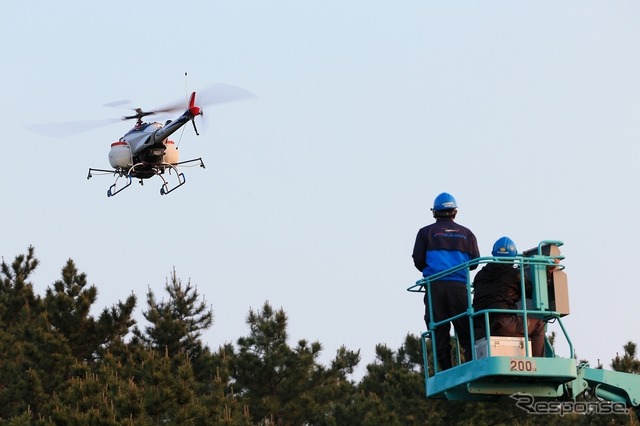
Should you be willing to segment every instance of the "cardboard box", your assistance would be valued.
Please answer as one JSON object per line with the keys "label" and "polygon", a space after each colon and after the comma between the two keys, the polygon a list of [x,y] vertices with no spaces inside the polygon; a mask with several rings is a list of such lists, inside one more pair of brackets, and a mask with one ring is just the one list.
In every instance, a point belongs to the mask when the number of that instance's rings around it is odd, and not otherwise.
{"label": "cardboard box", "polygon": [[565,272],[561,270],[553,270],[551,281],[549,285],[549,295],[550,309],[558,312],[562,318],[570,313],[569,304],[568,289],[567,276]]}
{"label": "cardboard box", "polygon": [[[476,358],[479,359],[489,356],[489,343],[491,347],[491,356],[526,357],[525,344],[525,339],[522,337],[491,336],[489,342],[484,338],[477,340],[475,348],[476,352]],[[531,341],[528,341],[529,356],[531,356]]]}

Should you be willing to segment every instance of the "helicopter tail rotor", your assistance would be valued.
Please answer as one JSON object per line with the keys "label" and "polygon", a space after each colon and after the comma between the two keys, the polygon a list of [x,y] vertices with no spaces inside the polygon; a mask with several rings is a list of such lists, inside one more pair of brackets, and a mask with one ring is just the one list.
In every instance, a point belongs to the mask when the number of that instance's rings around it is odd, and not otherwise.
{"label": "helicopter tail rotor", "polygon": [[191,121],[196,135],[200,135],[197,129],[195,121],[195,117],[203,114],[200,108],[201,107],[196,106],[195,102],[196,96],[196,92],[192,92],[189,102],[189,106],[188,110],[192,117]]}

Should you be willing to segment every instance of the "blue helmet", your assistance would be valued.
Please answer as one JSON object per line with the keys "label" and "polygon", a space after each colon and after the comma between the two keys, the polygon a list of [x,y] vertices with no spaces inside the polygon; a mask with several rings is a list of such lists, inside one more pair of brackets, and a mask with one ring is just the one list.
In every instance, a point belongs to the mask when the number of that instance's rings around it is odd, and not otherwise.
{"label": "blue helmet", "polygon": [[435,198],[433,206],[432,211],[436,212],[437,211],[456,209],[458,207],[455,199],[450,193],[443,192]]}
{"label": "blue helmet", "polygon": [[492,256],[498,256],[513,257],[517,255],[517,250],[514,242],[510,238],[505,236],[497,240],[494,245],[492,251]]}

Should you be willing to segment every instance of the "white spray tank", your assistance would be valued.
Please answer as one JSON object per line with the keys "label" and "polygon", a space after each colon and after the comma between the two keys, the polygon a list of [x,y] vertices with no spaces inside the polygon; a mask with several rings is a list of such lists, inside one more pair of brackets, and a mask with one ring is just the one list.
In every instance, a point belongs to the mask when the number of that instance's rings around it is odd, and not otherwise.
{"label": "white spray tank", "polygon": [[109,161],[111,166],[116,169],[121,168],[128,168],[132,166],[132,158],[130,145],[124,140],[120,140],[111,144],[111,149],[108,155]]}
{"label": "white spray tank", "polygon": [[163,163],[176,164],[179,162],[179,155],[178,148],[174,142],[166,138],[163,142],[166,148],[163,158]]}

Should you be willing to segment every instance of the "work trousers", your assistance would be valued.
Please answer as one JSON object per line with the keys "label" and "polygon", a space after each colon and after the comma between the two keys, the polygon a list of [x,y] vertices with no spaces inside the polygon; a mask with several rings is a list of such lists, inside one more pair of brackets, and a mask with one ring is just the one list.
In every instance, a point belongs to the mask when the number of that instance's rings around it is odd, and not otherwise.
{"label": "work trousers", "polygon": [[[467,311],[468,307],[468,300],[466,287],[466,283],[455,281],[434,281],[431,285],[431,296],[433,319],[435,323]],[[438,326],[434,329],[436,348],[436,357],[440,365],[441,371],[452,367],[450,336],[451,322],[447,322]],[[466,360],[471,360],[471,350],[469,318],[465,316],[452,321]],[[425,321],[429,329],[430,326],[428,300],[429,293],[426,293],[424,298],[425,306]]]}

